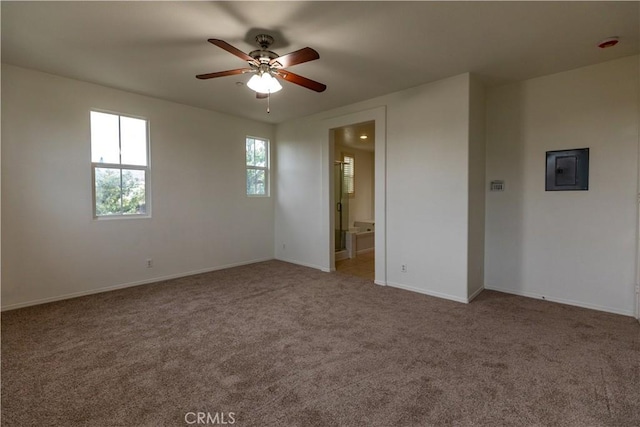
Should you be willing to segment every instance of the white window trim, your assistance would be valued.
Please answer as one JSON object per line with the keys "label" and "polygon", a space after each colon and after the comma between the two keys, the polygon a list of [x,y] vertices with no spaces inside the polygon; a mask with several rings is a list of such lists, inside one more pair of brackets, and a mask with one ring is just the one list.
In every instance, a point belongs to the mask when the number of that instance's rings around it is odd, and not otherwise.
{"label": "white window trim", "polygon": [[[342,161],[345,162],[345,158],[348,157],[353,160],[352,161],[352,168],[350,177],[352,181],[352,190],[351,192],[347,191],[346,192],[349,198],[355,198],[355,164],[355,154],[354,154],[347,152],[343,152],[342,155]],[[346,178],[347,176],[345,173],[344,177]],[[343,171],[346,173],[346,170]]]}
{"label": "white window trim", "polygon": [[[245,196],[252,198],[266,198],[270,197],[271,181],[270,172],[271,150],[271,143],[268,138],[258,137],[247,135],[245,138],[245,183]],[[266,166],[252,166],[246,164],[246,139],[251,139],[258,140],[266,142]],[[247,180],[247,170],[265,170],[265,194],[247,194],[246,190]]]}
{"label": "white window trim", "polygon": [[[147,219],[151,218],[151,178],[150,180],[151,172],[150,133],[150,122],[148,118],[140,116],[96,108],[91,108],[88,113],[96,112],[116,115],[120,117],[128,117],[146,121],[146,166],[122,164],[104,163],[100,163],[91,161],[91,180],[92,208],[93,219],[99,221],[125,219]],[[96,168],[107,168],[125,170],[145,170],[145,209],[147,211],[143,214],[123,214],[97,215],[96,210],[96,201],[95,172]],[[88,140],[91,142],[91,133]],[[92,153],[89,149],[91,160]]]}

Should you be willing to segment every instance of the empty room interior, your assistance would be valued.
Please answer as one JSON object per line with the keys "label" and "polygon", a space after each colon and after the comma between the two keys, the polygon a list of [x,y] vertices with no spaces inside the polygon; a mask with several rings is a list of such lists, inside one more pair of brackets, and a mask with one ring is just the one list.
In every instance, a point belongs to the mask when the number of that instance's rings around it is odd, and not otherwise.
{"label": "empty room interior", "polygon": [[3,426],[389,425],[640,426],[639,156],[640,136],[640,3],[634,1],[548,2],[317,2],[313,1],[257,2],[0,2],[1,21],[1,418]]}

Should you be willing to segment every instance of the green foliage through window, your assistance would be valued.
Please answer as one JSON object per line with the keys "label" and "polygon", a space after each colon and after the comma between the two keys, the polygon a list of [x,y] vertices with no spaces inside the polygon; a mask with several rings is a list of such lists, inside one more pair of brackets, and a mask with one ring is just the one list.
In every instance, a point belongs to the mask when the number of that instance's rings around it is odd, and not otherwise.
{"label": "green foliage through window", "polygon": [[109,215],[119,215],[146,214],[145,187],[145,176],[144,171],[106,168],[95,168],[95,173],[96,215],[100,216]]}

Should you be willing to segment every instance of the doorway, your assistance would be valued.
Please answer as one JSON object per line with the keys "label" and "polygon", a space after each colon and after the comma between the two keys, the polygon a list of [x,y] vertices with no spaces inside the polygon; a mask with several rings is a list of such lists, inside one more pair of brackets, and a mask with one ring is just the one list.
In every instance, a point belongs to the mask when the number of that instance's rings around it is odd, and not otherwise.
{"label": "doorway", "polygon": [[375,276],[375,120],[347,125],[332,130],[334,145],[334,170],[335,230],[335,270],[341,273],[361,277],[373,281]]}
{"label": "doorway", "polygon": [[[325,229],[329,238],[327,250],[330,271],[335,271],[346,264],[353,272],[359,270],[378,285],[386,285],[386,107],[378,107],[373,109],[325,120],[324,126],[329,141],[323,148],[323,156],[326,167],[323,197],[328,208]],[[350,145],[344,141],[348,132],[355,145]],[[364,183],[358,177],[358,173],[363,173]],[[358,247],[357,237],[364,238]],[[359,232],[364,234],[360,236],[354,236]]]}

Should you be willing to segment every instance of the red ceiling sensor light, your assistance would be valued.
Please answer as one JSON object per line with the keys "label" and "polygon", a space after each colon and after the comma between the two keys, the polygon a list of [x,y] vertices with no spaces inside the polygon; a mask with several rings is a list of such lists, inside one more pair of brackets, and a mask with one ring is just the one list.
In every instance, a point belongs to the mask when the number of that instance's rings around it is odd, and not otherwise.
{"label": "red ceiling sensor light", "polygon": [[619,37],[615,36],[617,37],[610,37],[603,40],[599,42],[598,47],[601,48],[607,48],[615,46],[619,41]]}

